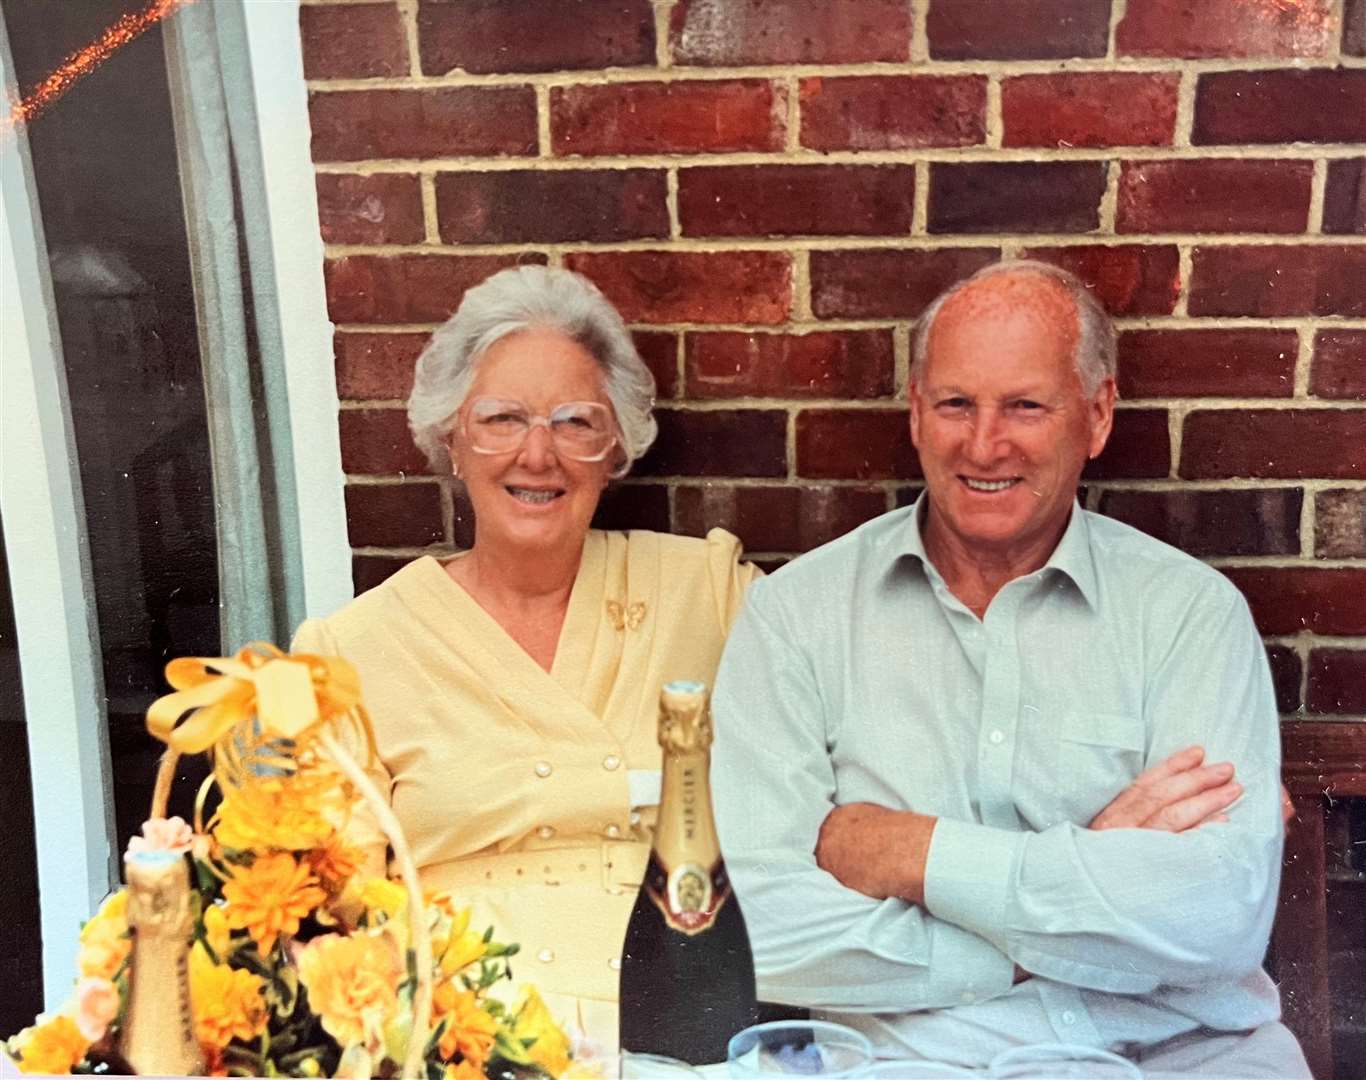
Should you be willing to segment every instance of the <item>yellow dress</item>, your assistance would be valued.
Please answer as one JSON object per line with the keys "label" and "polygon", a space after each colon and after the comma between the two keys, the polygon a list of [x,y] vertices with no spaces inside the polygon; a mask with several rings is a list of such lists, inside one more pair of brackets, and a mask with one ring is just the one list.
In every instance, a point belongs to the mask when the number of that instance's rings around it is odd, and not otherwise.
{"label": "yellow dress", "polygon": [[[649,532],[588,532],[551,671],[544,671],[430,556],[416,560],[327,619],[306,621],[295,636],[294,650],[345,656],[358,668],[380,755],[373,778],[388,795],[410,845],[425,889],[450,891],[456,904],[473,906],[472,928],[493,925],[496,939],[521,944],[512,964],[514,980],[537,985],[556,1016],[610,1049],[616,1045],[619,951],[648,853],[657,795],[640,797],[661,766],[655,726],[661,684],[674,679],[713,680],[726,634],[757,569],[741,562],[737,538],[716,528],[703,540]],[[373,824],[359,817],[352,828],[361,843],[383,845]],[[503,985],[496,993],[511,1005],[515,992]]]}

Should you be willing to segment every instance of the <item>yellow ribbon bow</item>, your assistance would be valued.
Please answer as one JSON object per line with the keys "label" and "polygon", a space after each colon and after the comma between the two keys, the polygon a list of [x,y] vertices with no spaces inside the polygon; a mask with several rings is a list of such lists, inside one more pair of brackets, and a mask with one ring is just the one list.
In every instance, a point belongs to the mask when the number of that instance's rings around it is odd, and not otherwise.
{"label": "yellow ribbon bow", "polygon": [[165,678],[177,690],[154,701],[147,711],[147,730],[179,754],[201,752],[213,748],[228,757],[230,773],[257,749],[287,739],[296,754],[324,724],[356,724],[369,750],[373,751],[373,736],[361,702],[360,681],[354,666],[340,657],[305,654],[288,655],[269,643],[256,642],[244,647],[233,658],[186,657],[169,662]]}

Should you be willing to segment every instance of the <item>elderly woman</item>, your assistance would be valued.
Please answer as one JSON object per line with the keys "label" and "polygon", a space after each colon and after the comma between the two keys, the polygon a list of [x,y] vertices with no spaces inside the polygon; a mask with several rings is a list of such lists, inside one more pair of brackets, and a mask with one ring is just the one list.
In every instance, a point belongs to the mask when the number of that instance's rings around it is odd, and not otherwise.
{"label": "elderly woman", "polygon": [[[468,292],[455,315],[435,333],[418,361],[408,414],[414,437],[437,471],[449,471],[465,486],[476,515],[472,548],[445,561],[420,557],[328,619],[305,622],[293,643],[297,650],[345,655],[358,667],[378,746],[377,780],[405,829],[426,890],[447,890],[474,907],[473,926],[494,925],[498,938],[521,943],[515,976],[537,986],[558,1016],[604,1042],[615,1043],[619,957],[625,927],[646,860],[658,791],[657,700],[662,683],[681,677],[711,682],[729,626],[756,569],[740,562],[737,538],[715,529],[703,540],[646,532],[614,533],[589,529],[602,490],[646,450],[657,432],[650,410],[655,385],[619,315],[587,279],[565,270],[528,266],[502,271]],[[382,866],[383,841],[361,821],[373,867]]]}

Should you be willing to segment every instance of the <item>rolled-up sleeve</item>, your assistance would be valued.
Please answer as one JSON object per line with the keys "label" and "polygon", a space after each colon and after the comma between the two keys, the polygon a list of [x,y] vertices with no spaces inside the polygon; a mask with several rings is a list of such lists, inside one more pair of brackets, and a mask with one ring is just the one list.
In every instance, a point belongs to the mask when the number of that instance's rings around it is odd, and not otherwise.
{"label": "rolled-up sleeve", "polygon": [[879,901],[847,888],[817,866],[814,853],[820,826],[834,805],[835,777],[829,754],[825,709],[807,657],[793,643],[796,639],[765,606],[764,580],[752,585],[747,604],[736,621],[718,673],[714,701],[716,733],[713,763],[713,793],[724,855],[748,925],[762,998],[793,1004],[851,1011],[902,1011],[943,1007],[997,996],[1012,986],[1013,964],[1000,949],[972,930],[956,926],[896,899]]}

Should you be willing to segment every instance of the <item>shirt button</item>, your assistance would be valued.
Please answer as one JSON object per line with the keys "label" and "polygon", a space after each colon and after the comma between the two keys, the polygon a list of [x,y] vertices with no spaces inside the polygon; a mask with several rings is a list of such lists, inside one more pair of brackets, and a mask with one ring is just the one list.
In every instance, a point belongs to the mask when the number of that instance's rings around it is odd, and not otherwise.
{"label": "shirt button", "polygon": [[607,836],[614,839],[619,837],[621,834],[620,828],[615,824],[609,824],[605,831]]}
{"label": "shirt button", "polygon": [[999,745],[1004,739],[1004,733],[999,729],[993,729],[989,735],[989,741],[993,744]]}
{"label": "shirt button", "polygon": [[544,839],[549,839],[555,835],[555,830],[552,826],[544,825],[537,829],[538,836]]}
{"label": "shirt button", "polygon": [[555,957],[554,951],[547,947],[540,950],[537,954],[537,959],[544,963],[549,963],[553,961]]}
{"label": "shirt button", "polygon": [[553,771],[553,767],[549,762],[543,761],[537,761],[534,767],[534,771],[537,776],[543,778],[549,777]]}
{"label": "shirt button", "polygon": [[1061,1015],[1061,1019],[1065,1025],[1071,1025],[1075,1023],[1077,1018],[1075,1013],[1070,1010],[1066,1010]]}
{"label": "shirt button", "polygon": [[609,958],[608,965],[612,970],[617,971],[621,970],[621,960],[617,957]]}
{"label": "shirt button", "polygon": [[614,771],[621,765],[621,759],[616,755],[610,754],[603,759],[603,768],[609,771]]}
{"label": "shirt button", "polygon": [[974,1003],[976,999],[976,994],[970,991],[966,991],[961,994],[961,1001],[966,1004]]}

